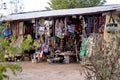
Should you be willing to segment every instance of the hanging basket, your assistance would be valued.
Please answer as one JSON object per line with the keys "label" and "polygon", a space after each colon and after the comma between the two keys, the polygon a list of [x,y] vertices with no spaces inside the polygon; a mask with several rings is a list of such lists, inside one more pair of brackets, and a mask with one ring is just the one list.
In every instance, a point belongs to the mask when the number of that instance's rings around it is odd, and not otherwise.
{"label": "hanging basket", "polygon": [[[118,26],[115,22],[113,17],[112,16],[111,14],[109,21],[106,25],[106,29],[107,33],[112,33],[112,34],[116,32],[118,30]],[[112,21],[111,22],[111,20],[112,20]]]}
{"label": "hanging basket", "polygon": [[106,26],[106,31],[109,33],[115,33],[116,32],[118,28],[117,29],[117,24],[108,23]]}

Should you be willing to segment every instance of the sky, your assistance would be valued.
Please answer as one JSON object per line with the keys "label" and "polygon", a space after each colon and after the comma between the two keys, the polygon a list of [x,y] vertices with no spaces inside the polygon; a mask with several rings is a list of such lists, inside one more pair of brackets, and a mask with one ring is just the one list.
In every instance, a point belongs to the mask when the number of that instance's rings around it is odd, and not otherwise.
{"label": "sky", "polygon": [[30,11],[41,10],[45,10],[45,7],[48,6],[47,2],[51,1],[49,0],[25,0],[23,1],[25,5],[24,10],[25,11]]}
{"label": "sky", "polygon": [[[28,11],[41,10],[45,10],[45,7],[48,6],[47,2],[51,1],[49,0],[31,0],[27,1],[29,0],[24,0],[24,2],[25,6],[24,11]],[[105,4],[120,4],[120,0],[105,0],[108,2]]]}
{"label": "sky", "polygon": [[[51,1],[49,0],[21,0],[19,1],[23,1],[24,9],[23,7],[23,12],[34,11],[41,10],[45,10],[45,7],[48,6],[49,6],[47,2]],[[105,4],[120,4],[120,0],[105,0],[108,2]],[[0,12],[4,13],[5,14],[10,13],[11,9],[6,9],[8,10],[0,10]],[[1,0],[8,3],[10,1],[8,0]],[[8,4],[7,7],[10,7]],[[0,2],[0,4],[1,4],[1,3]]]}

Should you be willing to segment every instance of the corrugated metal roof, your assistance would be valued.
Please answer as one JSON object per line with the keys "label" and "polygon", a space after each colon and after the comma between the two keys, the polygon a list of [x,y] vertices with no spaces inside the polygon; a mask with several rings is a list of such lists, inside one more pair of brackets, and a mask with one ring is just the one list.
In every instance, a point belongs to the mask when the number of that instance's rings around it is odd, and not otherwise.
{"label": "corrugated metal roof", "polygon": [[2,20],[16,20],[27,19],[36,18],[43,17],[58,16],[72,15],[83,14],[93,13],[100,12],[110,11],[113,10],[120,9],[120,4],[116,4],[118,5],[107,5],[94,7],[82,8],[68,9],[55,10],[47,11],[30,12],[17,14],[9,15],[5,18]]}

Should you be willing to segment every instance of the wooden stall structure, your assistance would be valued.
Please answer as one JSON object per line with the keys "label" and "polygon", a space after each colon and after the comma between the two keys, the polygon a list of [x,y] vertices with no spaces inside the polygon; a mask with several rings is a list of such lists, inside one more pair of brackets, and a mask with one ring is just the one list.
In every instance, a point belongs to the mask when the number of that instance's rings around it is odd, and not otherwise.
{"label": "wooden stall structure", "polygon": [[[66,62],[66,63],[79,61],[80,59],[79,55],[80,56],[84,56],[86,55],[85,52],[86,52],[85,45],[87,39],[90,35],[92,33],[98,33],[106,39],[109,40],[111,34],[107,33],[106,29],[106,25],[109,21],[110,16],[112,15],[114,19],[116,24],[118,24],[118,29],[120,29],[120,22],[119,24],[120,18],[120,5],[106,5],[102,6],[93,7],[83,8],[67,9],[57,10],[52,10],[40,11],[21,13],[8,15],[6,18],[0,20],[3,22],[9,22],[9,27],[11,31],[11,35],[12,35],[17,38],[20,37],[22,38],[23,37],[28,34],[29,34],[32,36],[33,40],[38,40],[39,44],[39,47],[36,52],[40,52],[45,55],[44,57],[43,55],[44,59],[46,59],[45,57],[47,55],[49,55],[51,57],[58,55],[56,56],[63,56],[58,60],[63,60],[64,57]],[[37,55],[37,57],[39,57],[42,55]],[[83,54],[78,54],[81,52]]]}

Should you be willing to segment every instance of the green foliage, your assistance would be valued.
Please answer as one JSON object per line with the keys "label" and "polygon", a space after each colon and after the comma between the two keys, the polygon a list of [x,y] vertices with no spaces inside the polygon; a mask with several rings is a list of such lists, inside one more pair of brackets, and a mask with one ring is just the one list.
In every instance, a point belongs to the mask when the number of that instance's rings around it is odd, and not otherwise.
{"label": "green foliage", "polygon": [[20,71],[21,73],[22,69],[19,64],[6,64],[5,66],[12,71],[13,74],[16,75],[16,71]]}
{"label": "green foliage", "polygon": [[0,32],[3,31],[4,27],[4,24],[0,23]]}
{"label": "green foliage", "polygon": [[32,48],[33,48],[32,43],[33,40],[32,39],[31,35],[27,35],[25,36],[24,37],[23,41],[20,45],[20,47],[22,51],[29,50]]}
{"label": "green foliage", "polygon": [[[86,63],[86,64],[82,64],[83,69],[84,68],[86,76],[87,76],[87,80],[119,80],[120,78],[120,74],[119,76],[120,72],[120,38],[119,34],[112,35],[111,41],[109,42],[108,42],[105,40],[98,34],[92,34],[89,38],[88,40],[90,40],[87,45],[87,56],[84,57],[84,61],[82,62]],[[86,65],[88,62],[89,64],[90,62],[91,66]],[[101,50],[100,48],[101,46]]]}
{"label": "green foliage", "polygon": [[[16,47],[12,46],[12,42],[13,43],[15,39],[12,37],[8,38],[0,38],[0,61],[3,61],[4,60],[4,56],[7,54],[8,55],[13,55],[17,54],[19,48],[17,45]],[[0,66],[0,80],[4,80],[5,78],[9,78],[9,77],[6,73],[9,68],[13,73],[15,76],[16,72],[16,71],[20,71],[23,69],[19,66],[21,65],[15,64],[9,64],[1,63]]]}
{"label": "green foliage", "polygon": [[0,64],[0,80],[4,80],[5,78],[9,79],[9,77],[6,73],[9,68],[15,76],[16,75],[16,71],[20,71],[21,73],[22,69],[20,66],[21,65],[15,64]]}
{"label": "green foliage", "polygon": [[0,38],[0,55],[1,55],[0,59],[3,60],[5,55],[7,54],[8,55],[13,55],[13,56],[17,54],[19,49],[20,49],[18,46],[14,47],[13,45],[12,47],[12,42],[13,44],[14,40],[11,36],[10,38]]}
{"label": "green foliage", "polygon": [[36,51],[39,46],[39,44],[38,40],[34,40],[33,46]]}
{"label": "green foliage", "polygon": [[46,9],[55,9],[55,10],[59,9],[63,9],[76,8],[90,7],[95,6],[102,5],[107,1],[105,0],[50,0],[50,2],[48,2],[48,3],[50,7],[46,7]]}

